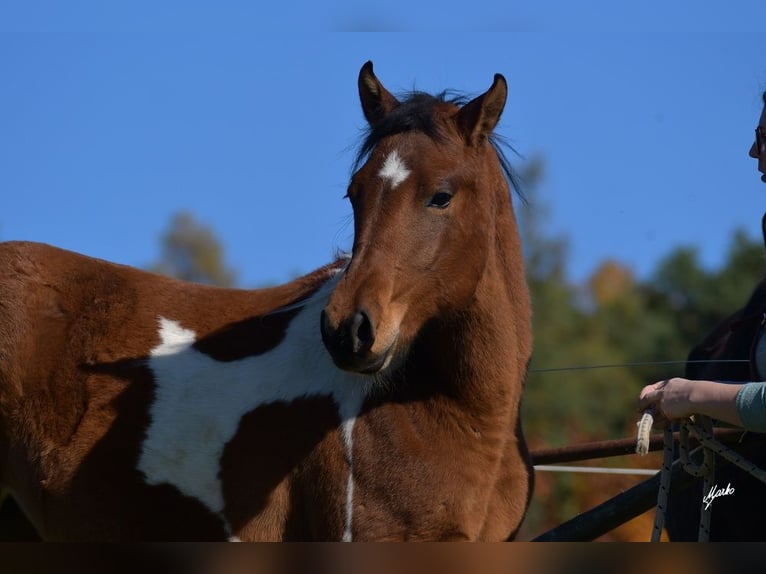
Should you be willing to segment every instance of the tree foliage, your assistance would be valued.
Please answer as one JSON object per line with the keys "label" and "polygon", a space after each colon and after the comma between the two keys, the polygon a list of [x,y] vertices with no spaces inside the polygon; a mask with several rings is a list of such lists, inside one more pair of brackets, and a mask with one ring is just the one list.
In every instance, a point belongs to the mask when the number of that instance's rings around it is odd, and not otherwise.
{"label": "tree foliage", "polygon": [[236,272],[225,264],[223,248],[211,227],[200,222],[188,211],[180,211],[173,216],[167,230],[161,238],[161,257],[150,269],[155,272],[193,282],[226,287],[234,286],[236,282]]}

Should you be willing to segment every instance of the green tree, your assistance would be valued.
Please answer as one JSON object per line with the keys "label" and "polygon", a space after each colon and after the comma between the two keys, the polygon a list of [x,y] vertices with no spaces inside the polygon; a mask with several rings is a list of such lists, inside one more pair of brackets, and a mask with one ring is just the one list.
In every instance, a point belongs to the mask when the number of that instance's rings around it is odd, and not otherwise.
{"label": "green tree", "polygon": [[679,247],[659,263],[653,276],[644,286],[648,307],[652,313],[661,314],[672,317],[676,324],[679,346],[687,351],[696,344],[719,322],[735,310],[743,306],[754,288],[766,271],[766,254],[762,242],[753,240],[742,229],[734,231],[725,263],[719,269],[707,270],[700,264],[696,248]]}
{"label": "green tree", "polygon": [[159,261],[149,267],[151,271],[193,282],[228,287],[236,285],[236,272],[224,263],[224,250],[211,227],[196,220],[192,214],[184,210],[173,215],[167,231],[163,235],[161,241],[161,255]]}

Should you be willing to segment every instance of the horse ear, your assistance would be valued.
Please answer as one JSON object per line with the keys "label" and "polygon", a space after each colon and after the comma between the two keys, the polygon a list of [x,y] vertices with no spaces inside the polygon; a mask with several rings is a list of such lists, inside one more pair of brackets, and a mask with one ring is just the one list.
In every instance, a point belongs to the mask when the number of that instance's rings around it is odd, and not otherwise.
{"label": "horse ear", "polygon": [[373,65],[371,61],[367,61],[362,67],[359,74],[358,82],[359,92],[362,108],[367,121],[372,125],[383,118],[393,109],[400,104],[398,100],[384,88],[373,72]]}
{"label": "horse ear", "polygon": [[487,92],[469,102],[458,111],[456,118],[457,126],[469,145],[476,145],[489,136],[497,124],[504,108],[507,96],[507,84],[505,78],[500,74],[495,74],[493,83]]}

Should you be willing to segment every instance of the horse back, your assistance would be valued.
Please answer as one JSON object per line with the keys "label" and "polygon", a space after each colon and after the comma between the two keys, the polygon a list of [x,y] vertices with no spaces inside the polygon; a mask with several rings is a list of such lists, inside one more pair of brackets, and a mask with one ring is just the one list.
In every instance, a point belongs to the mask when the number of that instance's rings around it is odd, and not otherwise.
{"label": "horse back", "polygon": [[322,281],[323,270],[283,286],[255,291],[224,289],[184,282],[37,243],[9,242],[0,244],[0,355],[6,358],[0,366],[5,381],[17,382],[37,373],[69,364],[95,365],[142,357],[158,343],[158,317],[170,317],[188,326],[203,336],[228,324],[250,316],[261,315],[303,297]]}
{"label": "horse back", "polygon": [[[203,507],[163,488],[146,489],[136,465],[150,421],[149,408],[155,393],[154,376],[146,361],[161,342],[160,327],[164,317],[193,331],[208,345],[203,351],[218,360],[229,360],[221,352],[258,353],[250,349],[231,349],[236,336],[216,337],[258,317],[312,295],[338,268],[333,264],[283,286],[251,291],[219,288],[184,282],[37,243],[9,242],[0,245],[0,483],[12,491],[45,539],[103,539],[112,537],[111,524],[83,520],[85,531],[58,532],[47,528],[51,524],[68,524],[64,516],[82,515],[103,516],[99,506],[123,517],[117,539],[147,538],[146,515],[178,516],[178,505],[188,505],[186,521],[158,526],[158,539],[220,539],[224,534],[219,520]],[[104,483],[126,494],[121,501],[105,493]],[[268,346],[272,341],[243,338],[248,346]]]}

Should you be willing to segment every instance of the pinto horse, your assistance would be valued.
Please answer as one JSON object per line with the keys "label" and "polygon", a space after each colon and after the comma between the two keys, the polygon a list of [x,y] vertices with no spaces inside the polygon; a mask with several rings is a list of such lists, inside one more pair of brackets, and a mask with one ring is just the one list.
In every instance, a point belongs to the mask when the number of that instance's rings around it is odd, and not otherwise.
{"label": "pinto horse", "polygon": [[360,71],[358,83],[361,106],[369,125],[347,193],[355,215],[352,254],[285,285],[257,290],[233,290],[187,283],[36,243],[7,242],[0,247],[0,478],[46,540],[501,540],[515,535],[528,505],[534,479],[518,413],[531,347],[530,303],[510,193],[511,174],[493,133],[505,104],[508,86],[500,74],[485,93],[469,101],[415,93],[397,99],[379,82],[369,61]]}
{"label": "pinto horse", "polygon": [[[766,276],[755,288],[746,304],[720,323],[689,354],[685,376],[690,379],[740,382],[766,380]],[[735,490],[734,495],[716,498],[712,506],[710,541],[761,541],[766,539],[766,526],[763,521],[766,514],[766,485],[734,465],[716,466],[714,483],[722,488],[730,484]],[[697,541],[701,502],[706,493],[702,493],[702,479],[698,479],[686,490],[674,494],[671,486],[666,518],[668,534],[673,541]],[[748,432],[748,440],[732,448],[761,468],[766,468],[765,434]],[[766,247],[766,214],[762,220],[762,233]]]}

